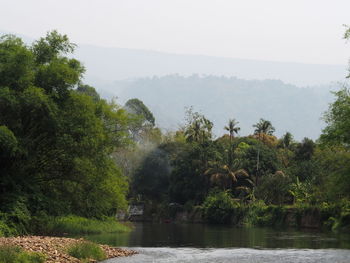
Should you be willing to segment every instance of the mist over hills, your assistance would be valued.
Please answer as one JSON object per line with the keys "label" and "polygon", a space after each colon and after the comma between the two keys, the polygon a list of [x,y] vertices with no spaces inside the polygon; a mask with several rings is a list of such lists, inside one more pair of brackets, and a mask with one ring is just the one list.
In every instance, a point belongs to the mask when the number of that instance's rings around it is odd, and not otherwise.
{"label": "mist over hills", "polygon": [[[315,139],[319,136],[324,125],[321,116],[328,107],[328,103],[332,101],[330,90],[339,88],[337,81],[344,82],[347,65],[321,65],[285,62],[277,62],[215,57],[196,55],[185,55],[143,50],[99,47],[85,44],[78,46],[73,56],[82,61],[87,69],[84,82],[94,86],[106,98],[119,97],[118,102],[122,103],[131,98],[139,98],[147,105],[154,114],[160,127],[166,129],[177,129],[179,125],[183,123],[185,107],[193,106],[195,110],[201,112],[214,122],[214,131],[218,136],[224,133],[223,129],[229,118],[236,118],[240,123],[241,135],[246,135],[253,131],[252,125],[262,118],[271,120],[276,129],[276,135],[280,136],[287,131],[291,131],[297,140],[305,136]],[[34,39],[27,36],[19,35],[28,45]]]}
{"label": "mist over hills", "polygon": [[[173,54],[169,53],[147,50],[112,47],[104,47],[82,44],[78,44],[73,56],[82,61],[87,70],[85,75],[85,79],[87,83],[102,85],[118,80],[142,78],[156,76],[163,76],[175,74],[189,76],[194,74],[224,76],[229,77],[234,76],[238,78],[250,80],[255,79],[263,80],[268,79],[277,79],[287,83],[299,86],[307,86],[322,85],[344,80],[344,77],[347,73],[347,65],[308,64],[304,63],[268,61],[245,59],[218,57],[199,55]],[[23,39],[25,43],[30,44],[34,41],[34,38],[21,34],[15,34]],[[4,30],[0,30],[0,35],[9,34],[14,33]]]}
{"label": "mist over hills", "polygon": [[261,117],[270,120],[276,129],[276,135],[280,136],[289,131],[299,140],[305,137],[317,139],[325,123],[321,120],[323,112],[327,110],[328,104],[333,98],[330,89],[336,89],[338,85],[302,88],[276,80],[245,80],[232,77],[203,76],[195,75],[187,77],[175,75],[161,77],[143,78],[126,81],[117,81],[109,86],[105,86],[105,91],[99,90],[106,97],[118,96],[118,103],[123,103],[127,100],[135,97],[141,99],[150,109],[154,114],[158,125],[162,128],[175,130],[184,123],[185,107],[193,106],[195,111],[201,112],[214,123],[214,132],[218,137],[224,133],[224,127],[230,118],[236,118],[241,128],[240,135],[247,135],[253,132],[253,126]]}
{"label": "mist over hills", "polygon": [[141,78],[155,76],[163,76],[173,74],[178,74],[186,76],[197,74],[224,76],[233,76],[244,79],[279,79],[286,83],[293,84],[299,86],[307,86],[320,85],[343,80],[346,73],[347,65],[322,65],[287,62],[278,62],[254,60],[216,57],[197,55],[172,54],[162,52],[134,49],[97,47],[89,45],[79,45],[75,53],[76,57],[85,63],[87,70],[86,78],[89,82],[96,83],[104,81],[113,81],[117,80]]}

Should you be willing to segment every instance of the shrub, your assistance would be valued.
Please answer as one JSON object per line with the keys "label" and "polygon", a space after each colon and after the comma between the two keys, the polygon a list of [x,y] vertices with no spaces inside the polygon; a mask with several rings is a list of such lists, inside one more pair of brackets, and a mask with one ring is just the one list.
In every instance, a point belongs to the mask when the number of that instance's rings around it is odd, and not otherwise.
{"label": "shrub", "polygon": [[16,231],[8,226],[6,222],[5,221],[0,219],[0,237],[5,236],[10,236],[16,233]]}
{"label": "shrub", "polygon": [[0,262],[3,263],[42,263],[45,261],[45,257],[43,254],[39,253],[27,252],[23,251],[20,247],[8,246],[1,246],[0,249]]}
{"label": "shrub", "polygon": [[259,185],[256,187],[255,194],[256,198],[263,200],[267,204],[271,204],[280,205],[290,203],[292,204],[293,198],[290,192],[291,189],[292,179],[286,175],[282,171],[278,171],[274,174],[270,174],[262,178]]}
{"label": "shrub", "polygon": [[130,231],[130,227],[124,225],[118,222],[113,218],[104,218],[103,220],[91,219],[76,216],[70,215],[72,216],[66,216],[62,217],[52,218],[51,219],[46,226],[48,233],[55,234],[61,234],[66,233],[74,235],[77,234],[97,234],[104,233],[125,232]]}
{"label": "shrub", "polygon": [[106,255],[99,245],[89,242],[83,242],[75,244],[68,249],[68,253],[69,255],[79,259],[87,259],[102,260],[106,259]]}
{"label": "shrub", "polygon": [[239,207],[239,204],[233,200],[227,191],[221,192],[215,192],[210,194],[205,200],[202,206],[205,218],[211,223],[230,223],[234,214],[235,209]]}

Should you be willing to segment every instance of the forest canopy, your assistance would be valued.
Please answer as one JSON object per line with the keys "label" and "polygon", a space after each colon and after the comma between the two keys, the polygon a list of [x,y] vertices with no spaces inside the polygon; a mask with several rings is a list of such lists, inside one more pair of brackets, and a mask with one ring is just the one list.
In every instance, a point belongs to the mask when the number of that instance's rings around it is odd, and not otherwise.
{"label": "forest canopy", "polygon": [[[350,91],[346,87],[334,93],[335,99],[324,116],[327,124],[319,140],[314,141],[308,138],[296,141],[291,133],[287,132],[280,138],[275,137],[275,128],[272,122],[262,118],[251,124],[251,134],[241,135],[240,121],[233,115],[221,129],[227,133],[222,136],[215,137],[211,120],[191,107],[186,111],[185,124],[176,130],[165,132],[158,128],[153,114],[142,101],[136,98],[130,99],[121,107],[116,102],[103,100],[93,87],[83,83],[84,66],[71,56],[76,46],[65,36],[53,31],[29,46],[12,34],[0,37],[0,233],[2,221],[15,224],[20,233],[26,233],[33,219],[54,216],[74,215],[92,218],[103,218],[115,215],[117,211],[126,211],[129,203],[146,203],[158,211],[171,205],[189,210],[200,207],[209,222],[223,223],[229,221],[231,212],[238,207],[250,207],[255,205],[289,207],[311,206],[328,210],[326,220],[349,223],[350,175],[349,129],[350,125]],[[229,214],[222,214],[222,205]],[[335,210],[336,215],[328,213]]]}
{"label": "forest canopy", "polygon": [[50,215],[75,214],[90,217],[99,217],[105,215],[113,215],[117,209],[126,208],[127,180],[111,157],[111,153],[120,147],[129,143],[128,128],[128,113],[117,104],[108,102],[100,98],[94,88],[82,83],[83,74],[85,70],[84,66],[69,55],[74,52],[75,45],[71,43],[66,35],[61,35],[56,31],[52,31],[29,46],[23,43],[21,39],[11,35],[2,36],[0,40],[0,172],[0,200],[2,213],[16,213],[29,216],[43,212]]}

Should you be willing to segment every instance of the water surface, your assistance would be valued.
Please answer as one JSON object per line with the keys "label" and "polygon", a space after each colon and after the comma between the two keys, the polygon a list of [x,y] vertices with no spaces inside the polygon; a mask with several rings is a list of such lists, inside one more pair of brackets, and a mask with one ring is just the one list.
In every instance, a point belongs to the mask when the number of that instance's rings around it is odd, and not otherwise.
{"label": "water surface", "polygon": [[322,232],[315,230],[278,229],[270,228],[250,228],[223,226],[219,226],[202,224],[169,224],[147,223],[136,223],[132,232],[128,233],[93,235],[86,236],[90,240],[115,246],[130,247],[170,247],[219,248],[290,248],[319,249],[323,248],[350,249],[350,236],[345,234],[337,234],[330,232]]}
{"label": "water surface", "polygon": [[198,263],[214,262],[221,263],[235,262],[244,263],[263,263],[267,262],[282,263],[288,262],[292,263],[324,263],[328,262],[337,263],[350,263],[350,236],[345,234],[337,234],[330,232],[323,232],[312,230],[279,229],[267,228],[243,228],[224,226],[217,226],[201,224],[170,224],[136,223],[133,231],[129,233],[117,234],[90,235],[86,237],[91,240],[115,246],[132,248],[140,253],[132,257],[107,260],[106,263],[133,263],[150,262],[161,263],[165,262],[174,263]]}
{"label": "water surface", "polygon": [[165,262],[172,263],[232,263],[303,263],[350,263],[350,252],[347,250],[316,250],[312,249],[310,250],[278,249],[273,250],[243,249],[209,249],[187,248],[135,248],[140,254],[125,258],[119,258],[107,260],[105,263],[161,263]]}

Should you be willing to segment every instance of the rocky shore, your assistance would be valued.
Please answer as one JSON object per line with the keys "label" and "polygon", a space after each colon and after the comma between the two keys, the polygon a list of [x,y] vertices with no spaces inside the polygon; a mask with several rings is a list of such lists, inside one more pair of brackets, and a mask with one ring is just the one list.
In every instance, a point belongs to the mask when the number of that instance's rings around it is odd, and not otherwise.
{"label": "rocky shore", "polygon": [[[10,237],[6,238],[2,237],[0,239],[0,245],[4,245],[17,246],[22,247],[24,250],[32,252],[39,252],[45,255],[47,263],[80,263],[80,260],[69,255],[68,255],[67,251],[68,247],[76,243],[85,241],[82,239],[78,239],[57,237],[37,236],[25,236],[21,237]],[[106,245],[99,245],[106,253],[107,258],[111,258],[120,257],[130,256],[137,253],[135,251],[122,249],[108,246]]]}

